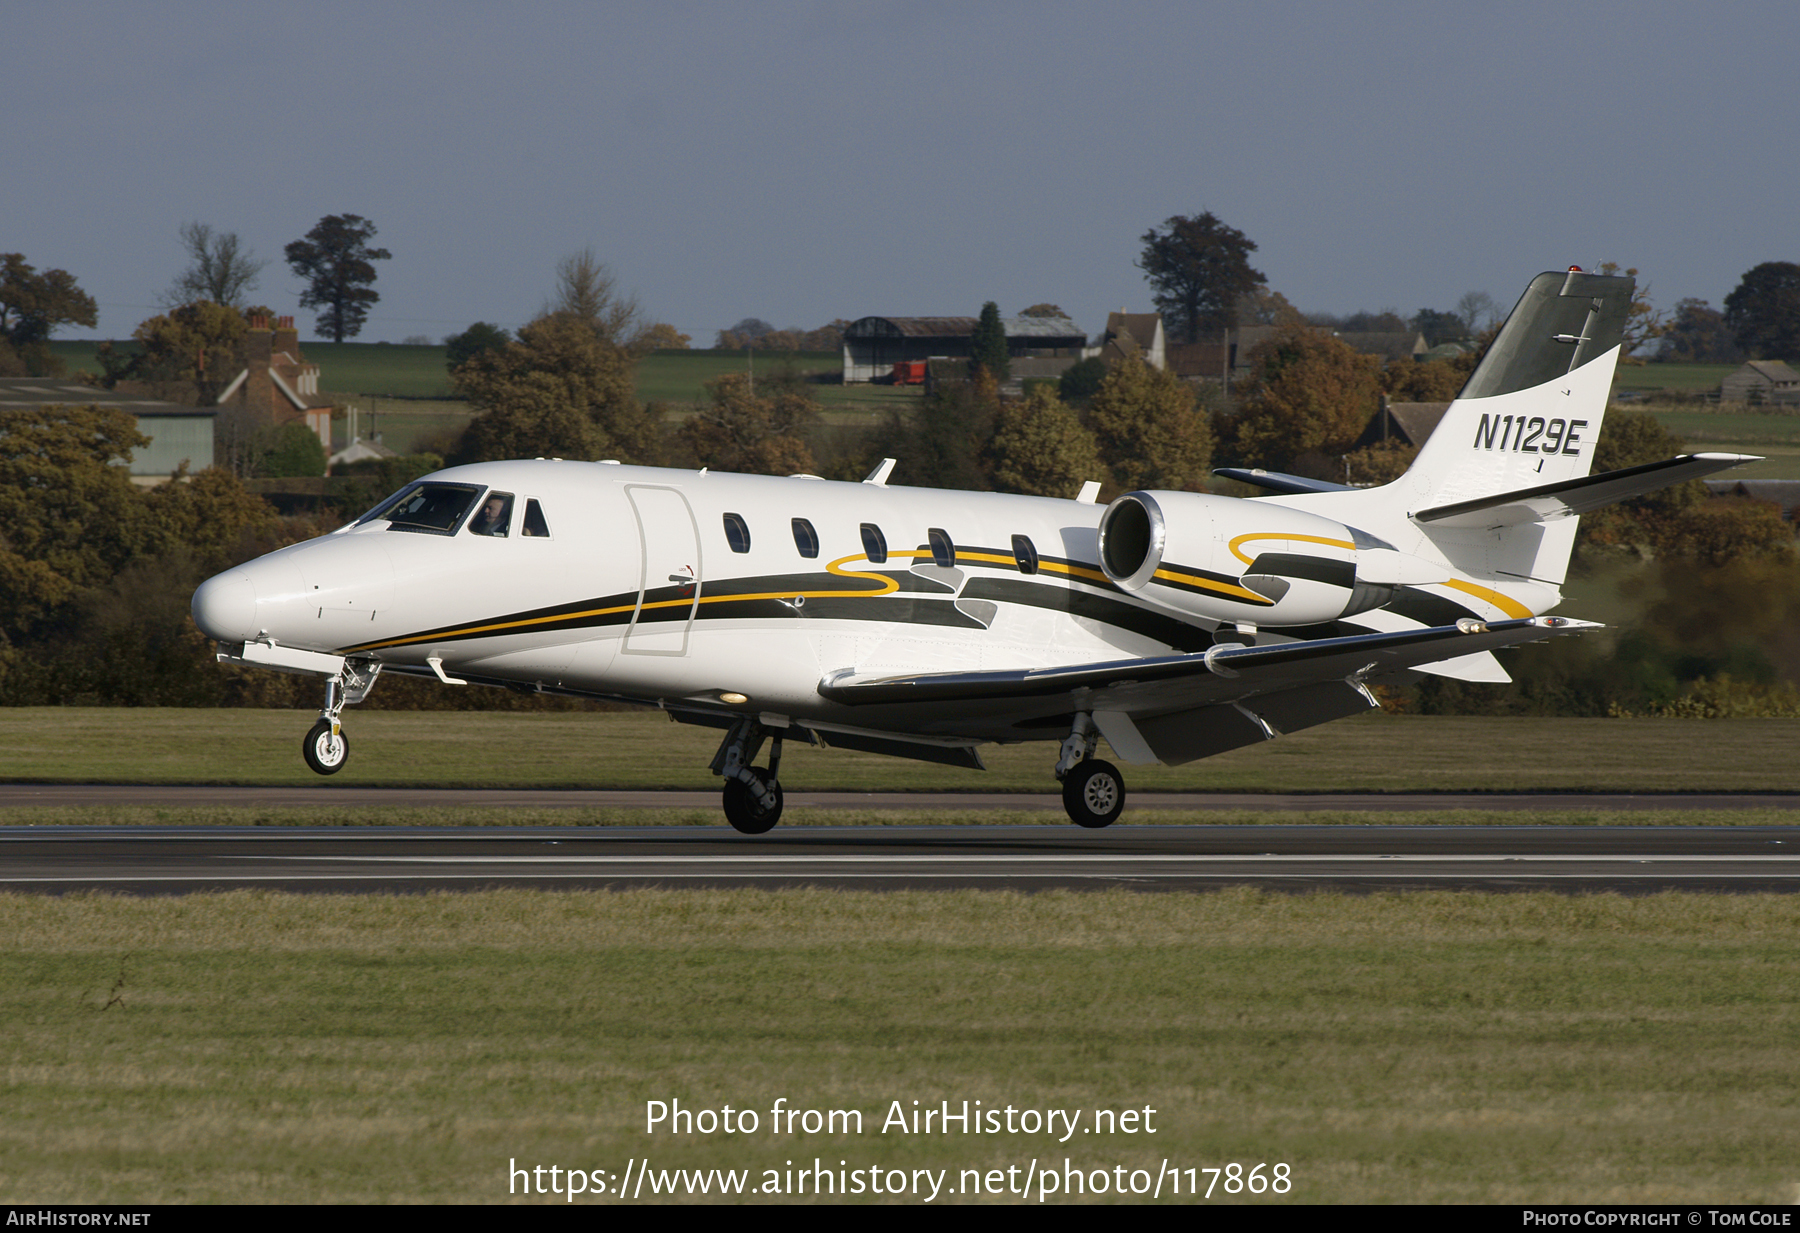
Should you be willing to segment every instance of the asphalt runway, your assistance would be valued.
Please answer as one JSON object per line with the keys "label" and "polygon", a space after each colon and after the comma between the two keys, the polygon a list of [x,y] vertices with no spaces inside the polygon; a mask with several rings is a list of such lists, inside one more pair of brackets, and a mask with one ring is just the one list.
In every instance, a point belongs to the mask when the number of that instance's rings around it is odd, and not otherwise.
{"label": "asphalt runway", "polygon": [[[164,807],[234,806],[238,807],[379,806],[414,808],[719,808],[719,792],[526,789],[487,790],[335,786],[101,785],[0,783],[0,808],[37,805],[64,806],[138,805]],[[1147,810],[1369,811],[1383,813],[1455,810],[1714,810],[1770,808],[1794,810],[1800,824],[1800,794],[1371,793],[1297,794],[1131,792],[1126,814]],[[788,811],[863,809],[1042,810],[1062,817],[1060,797],[1053,793],[921,793],[789,792],[784,799]]]}
{"label": "asphalt runway", "polygon": [[790,827],[752,838],[719,827],[471,828],[12,827],[0,831],[0,890],[48,893],[95,890],[129,894],[169,894],[248,887],[318,892],[392,893],[512,887],[611,889],[696,886],[910,888],[1202,890],[1242,884],[1285,890],[1485,889],[1642,894],[1668,890],[1790,893],[1800,889],[1800,827],[1705,827],[1171,826],[1141,825],[1086,832],[1066,824],[1042,826]]}

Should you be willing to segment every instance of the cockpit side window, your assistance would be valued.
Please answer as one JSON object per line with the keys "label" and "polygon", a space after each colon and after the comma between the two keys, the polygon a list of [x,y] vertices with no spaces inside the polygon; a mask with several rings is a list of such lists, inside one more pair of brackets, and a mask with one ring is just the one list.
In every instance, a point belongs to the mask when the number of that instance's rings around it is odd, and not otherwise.
{"label": "cockpit side window", "polygon": [[449,535],[454,533],[484,490],[478,485],[432,482],[415,484],[375,509],[359,521],[368,522],[384,518],[389,524],[389,530]]}
{"label": "cockpit side window", "polygon": [[550,533],[538,499],[527,499],[521,535],[527,537],[549,537]]}
{"label": "cockpit side window", "polygon": [[510,529],[514,500],[514,494],[490,491],[468,524],[470,534],[493,537],[507,537]]}

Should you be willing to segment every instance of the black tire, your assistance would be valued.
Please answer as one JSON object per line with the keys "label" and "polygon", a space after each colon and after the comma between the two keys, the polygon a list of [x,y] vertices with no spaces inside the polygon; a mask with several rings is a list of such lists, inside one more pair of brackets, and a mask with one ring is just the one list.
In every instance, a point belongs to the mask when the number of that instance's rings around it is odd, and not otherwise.
{"label": "black tire", "polygon": [[342,769],[348,760],[349,746],[347,735],[340,730],[334,742],[329,721],[320,719],[308,733],[303,742],[302,749],[304,759],[309,768],[319,775],[332,775]]}
{"label": "black tire", "polygon": [[1084,760],[1071,769],[1064,779],[1062,790],[1065,809],[1073,822],[1085,828],[1104,828],[1116,820],[1123,811],[1126,795],[1124,781],[1116,767],[1106,761]]}
{"label": "black tire", "polygon": [[[726,780],[723,791],[723,809],[727,820],[734,829],[745,834],[762,834],[773,828],[779,820],[784,806],[784,795],[778,782],[770,785],[775,797],[775,804],[771,809],[764,810],[749,788],[739,780]],[[756,774],[766,780],[767,768],[756,768]]]}

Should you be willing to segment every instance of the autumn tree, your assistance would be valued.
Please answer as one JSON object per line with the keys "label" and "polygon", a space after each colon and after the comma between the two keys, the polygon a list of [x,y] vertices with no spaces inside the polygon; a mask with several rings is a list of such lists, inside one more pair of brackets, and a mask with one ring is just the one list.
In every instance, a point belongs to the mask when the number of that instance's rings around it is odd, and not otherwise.
{"label": "autumn tree", "polygon": [[235,232],[215,232],[209,224],[188,221],[179,228],[180,243],[190,262],[158,301],[167,309],[202,301],[241,308],[248,293],[256,287],[260,273],[269,263],[257,260],[254,253],[243,244]]}
{"label": "autumn tree", "polygon": [[226,304],[204,300],[182,305],[142,322],[132,334],[140,346],[134,354],[122,355],[106,342],[97,349],[107,388],[114,388],[122,381],[142,382],[156,397],[199,407],[216,403],[218,397],[243,368],[243,343],[249,327],[244,313]]}
{"label": "autumn tree", "polygon": [[564,316],[586,324],[602,342],[633,352],[644,350],[641,336],[645,327],[641,306],[636,296],[622,290],[613,271],[589,247],[562,259],[557,265],[555,290],[540,316]]}
{"label": "autumn tree", "polygon": [[97,322],[97,306],[93,298],[80,289],[71,273],[58,268],[39,273],[18,253],[0,254],[0,375],[60,375],[62,363],[44,346],[52,334],[61,325],[82,325],[93,327]]}
{"label": "autumn tree", "polygon": [[127,468],[114,464],[149,443],[130,415],[116,408],[35,405],[27,407],[0,407],[0,646],[44,631],[81,592],[110,578],[122,564],[153,546],[154,534]]}
{"label": "autumn tree", "polygon": [[972,377],[978,372],[985,372],[997,383],[1005,383],[1010,373],[1008,346],[1004,327],[996,302],[984,303],[971,337],[970,348],[970,371]]}
{"label": "autumn tree", "polygon": [[1113,365],[1089,402],[1083,418],[1118,486],[1126,490],[1152,488],[1177,490],[1202,487],[1211,465],[1213,433],[1207,416],[1196,405],[1195,390],[1169,371],[1155,368],[1137,357]]}
{"label": "autumn tree", "polygon": [[747,375],[732,372],[706,383],[710,403],[695,408],[676,434],[700,465],[726,471],[781,475],[812,472],[817,468],[804,436],[819,422],[819,408],[799,379],[765,379],[753,394]]}
{"label": "autumn tree", "polygon": [[1223,426],[1221,445],[1236,465],[1312,475],[1319,478],[1341,478],[1340,457],[1349,451],[1377,409],[1380,387],[1378,359],[1359,354],[1342,341],[1312,329],[1292,329],[1279,333],[1251,351],[1252,376],[1238,387],[1239,411]]}
{"label": "autumn tree", "polygon": [[371,307],[380,300],[372,285],[378,277],[373,262],[392,258],[390,251],[369,245],[376,234],[375,225],[360,216],[350,214],[325,216],[306,236],[285,246],[286,260],[293,272],[307,283],[298,301],[302,307],[322,309],[315,329],[338,344],[360,333]]}
{"label": "autumn tree", "polygon": [[690,350],[692,340],[691,336],[678,331],[676,327],[668,323],[656,322],[647,327],[643,332],[641,338],[645,348],[651,350]]}
{"label": "autumn tree", "polygon": [[1417,361],[1408,358],[1391,361],[1381,368],[1379,375],[1380,392],[1396,402],[1447,402],[1453,400],[1467,379],[1468,371],[1452,361],[1444,360]]}
{"label": "autumn tree", "polygon": [[[1646,358],[1635,354],[1656,341],[1666,328],[1661,310],[1656,309],[1651,299],[1651,287],[1647,281],[1635,287],[1623,329],[1620,355],[1622,363],[1643,364]],[[1595,267],[1593,272],[1605,276],[1622,276],[1636,278],[1639,273],[1638,268],[1623,268],[1616,262],[1606,261]]]}
{"label": "autumn tree", "polygon": [[1077,361],[1064,371],[1058,383],[1058,396],[1065,404],[1084,406],[1098,390],[1108,371],[1108,366],[1102,358],[1095,356]]}
{"label": "autumn tree", "polygon": [[454,462],[547,456],[583,459],[616,458],[636,462],[655,462],[659,455],[658,413],[636,400],[631,352],[601,336],[590,320],[570,312],[541,317],[521,329],[517,340],[501,348],[482,351],[452,373],[453,388],[478,412],[454,452]]}
{"label": "autumn tree", "polygon": [[777,332],[772,324],[760,318],[746,317],[727,329],[716,332],[714,349],[725,350],[761,347],[761,340]]}
{"label": "autumn tree", "polygon": [[1047,384],[1034,385],[1025,398],[1004,403],[995,417],[994,434],[987,447],[988,469],[996,491],[1055,497],[1073,497],[1085,481],[1105,479],[1106,473],[1093,434]]}
{"label": "autumn tree", "polygon": [[[1696,480],[1651,491],[1593,511],[1581,517],[1577,543],[1583,548],[1638,550],[1640,546],[1653,546],[1667,526],[1708,498],[1703,483]],[[1653,414],[1611,408],[1595,443],[1592,471],[1598,473],[1664,461],[1687,451],[1687,443]]]}
{"label": "autumn tree", "polygon": [[1053,303],[1041,302],[1021,310],[1020,316],[1024,317],[1053,319],[1060,318],[1067,318],[1068,314],[1059,306]]}
{"label": "autumn tree", "polygon": [[1267,281],[1262,274],[1249,265],[1249,256],[1258,247],[1245,235],[1208,212],[1196,217],[1175,216],[1166,220],[1161,229],[1152,228],[1142,236],[1144,247],[1137,263],[1155,292],[1153,299],[1172,335],[1179,334],[1189,343],[1197,341],[1202,333],[1234,326],[1237,300]]}
{"label": "autumn tree", "polygon": [[1408,322],[1408,328],[1424,336],[1427,347],[1436,347],[1444,343],[1465,340],[1473,335],[1466,319],[1457,312],[1422,308]]}
{"label": "autumn tree", "polygon": [[510,331],[492,323],[477,321],[462,332],[448,337],[444,340],[446,352],[446,367],[453,371],[483,352],[503,349],[513,340]]}
{"label": "autumn tree", "polygon": [[1800,264],[1789,262],[1765,262],[1746,272],[1739,285],[1724,301],[1725,318],[1740,348],[1750,356],[1761,359],[1800,358]]}
{"label": "autumn tree", "polygon": [[902,462],[896,480],[907,485],[958,490],[989,490],[992,484],[986,469],[987,455],[984,448],[994,435],[994,422],[999,409],[991,382],[943,380],[903,413],[897,411],[885,431],[877,434],[878,455],[894,456]]}
{"label": "autumn tree", "polygon": [[274,433],[269,447],[262,455],[257,468],[260,475],[268,477],[303,477],[323,475],[327,469],[328,455],[318,435],[304,423],[291,422],[282,426]]}
{"label": "autumn tree", "polygon": [[1744,357],[1722,312],[1713,308],[1708,301],[1689,297],[1677,302],[1672,319],[1662,334],[1657,360],[1668,362],[1691,363],[1739,363]]}

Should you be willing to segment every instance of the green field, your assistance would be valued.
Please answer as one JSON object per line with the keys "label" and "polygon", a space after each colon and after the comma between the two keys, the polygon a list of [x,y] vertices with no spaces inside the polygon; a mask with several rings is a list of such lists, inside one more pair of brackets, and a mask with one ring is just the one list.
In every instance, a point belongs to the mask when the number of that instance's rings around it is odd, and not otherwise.
{"label": "green field", "polygon": [[1669,409],[1652,404],[1646,409],[1668,428],[1682,437],[1691,445],[1800,446],[1800,410],[1780,412],[1727,411],[1692,409]]}
{"label": "green field", "polygon": [[[660,712],[568,713],[345,712],[353,752],[346,770],[324,782],[303,767],[298,747],[314,716],[300,711],[72,708],[0,708],[0,780],[13,782],[296,784],[384,786],[711,789],[718,784],[706,769],[721,734],[717,730],[673,724]],[[1800,720],[1633,720],[1391,716],[1374,712],[1180,767],[1124,766],[1129,786],[1142,791],[1314,792],[1505,791],[1793,791],[1800,787],[1791,752],[1800,740]],[[1055,741],[983,749],[987,772],[789,744],[780,775],[787,790],[1054,792]]]}
{"label": "green field", "polygon": [[[936,1204],[978,1201],[966,1188],[1000,1169],[998,1201],[1016,1201],[1029,1161],[1107,1188],[1074,1201],[1139,1202],[1165,1166],[1215,1192],[1211,1202],[1784,1203],[1800,1181],[1798,896],[1277,895],[1239,889],[1199,895],[650,891],[350,896],[229,893],[140,899],[0,895],[0,1007],[7,1116],[0,1120],[0,1187],[9,1203],[567,1202],[565,1195],[519,1195],[513,1167],[558,1166],[614,1186],[630,1161],[660,1170],[745,1169],[757,1202],[793,1199],[790,1169],[942,1171]],[[1059,1110],[1078,1120],[1076,1132],[900,1133],[888,1116],[968,1101],[987,1110]],[[757,1112],[755,1132],[648,1129],[651,1103]],[[847,1114],[832,1128],[776,1130],[776,1103]],[[1287,1193],[1227,1194],[1219,1169],[1287,1180]],[[926,1196],[852,1195],[850,1200],[920,1202]]]}
{"label": "green field", "polygon": [[1619,366],[1614,379],[1614,391],[1656,392],[1664,390],[1691,393],[1717,389],[1722,380],[1742,365],[1736,364],[1645,363]]}

